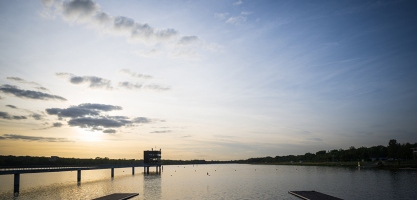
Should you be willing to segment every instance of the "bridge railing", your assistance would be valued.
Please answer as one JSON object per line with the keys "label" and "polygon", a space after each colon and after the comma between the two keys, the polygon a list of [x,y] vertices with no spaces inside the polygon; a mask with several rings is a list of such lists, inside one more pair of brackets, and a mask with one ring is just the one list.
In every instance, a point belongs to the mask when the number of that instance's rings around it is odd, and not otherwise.
{"label": "bridge railing", "polygon": [[98,168],[95,166],[52,166],[35,166],[37,167],[32,166],[28,166],[26,167],[0,167],[0,171],[16,171],[33,170],[52,170],[69,169],[87,169]]}
{"label": "bridge railing", "polygon": [[72,169],[77,170],[98,169],[122,168],[135,167],[153,166],[155,165],[146,165],[142,164],[130,165],[119,165],[109,164],[105,164],[103,165],[83,166],[23,166],[19,167],[13,166],[1,166],[0,168],[0,172],[17,171],[25,171],[30,170],[34,171],[39,170],[39,171],[50,170],[68,170]]}

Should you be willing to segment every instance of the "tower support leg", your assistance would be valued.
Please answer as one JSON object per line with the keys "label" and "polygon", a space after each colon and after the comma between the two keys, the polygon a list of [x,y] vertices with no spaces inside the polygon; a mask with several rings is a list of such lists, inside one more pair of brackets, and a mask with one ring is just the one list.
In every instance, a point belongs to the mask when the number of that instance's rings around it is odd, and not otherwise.
{"label": "tower support leg", "polygon": [[19,194],[20,184],[20,175],[21,174],[18,173],[14,174],[14,195],[16,198]]}
{"label": "tower support leg", "polygon": [[81,170],[77,170],[77,182],[81,182]]}

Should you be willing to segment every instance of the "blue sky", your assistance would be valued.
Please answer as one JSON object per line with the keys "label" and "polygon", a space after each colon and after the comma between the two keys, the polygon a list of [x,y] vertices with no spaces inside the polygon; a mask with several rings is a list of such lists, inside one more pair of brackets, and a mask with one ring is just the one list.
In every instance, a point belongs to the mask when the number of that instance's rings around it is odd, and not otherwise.
{"label": "blue sky", "polygon": [[46,1],[0,1],[0,148],[1,154],[79,157],[141,158],[141,151],[155,147],[164,149],[164,158],[177,159],[203,159],[212,160],[244,159],[251,157],[284,155],[363,146],[386,145],[391,138],[401,142],[417,142],[417,25],[416,3],[412,1],[179,1]]}

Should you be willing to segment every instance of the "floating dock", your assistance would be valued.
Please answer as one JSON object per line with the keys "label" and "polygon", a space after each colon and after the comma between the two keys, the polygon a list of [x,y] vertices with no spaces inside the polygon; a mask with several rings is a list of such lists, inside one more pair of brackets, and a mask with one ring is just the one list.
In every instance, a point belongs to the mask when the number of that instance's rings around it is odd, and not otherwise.
{"label": "floating dock", "polygon": [[319,192],[313,191],[290,191],[287,193],[289,193],[302,199],[309,200],[342,200],[342,199],[325,194]]}
{"label": "floating dock", "polygon": [[116,193],[112,194],[105,196],[94,199],[92,200],[126,200],[139,195],[139,193]]}

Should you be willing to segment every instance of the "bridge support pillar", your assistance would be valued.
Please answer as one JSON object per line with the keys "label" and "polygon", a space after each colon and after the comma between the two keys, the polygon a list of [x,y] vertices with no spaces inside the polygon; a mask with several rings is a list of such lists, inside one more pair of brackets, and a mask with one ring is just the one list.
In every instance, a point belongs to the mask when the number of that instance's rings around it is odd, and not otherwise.
{"label": "bridge support pillar", "polygon": [[135,167],[132,167],[132,175],[136,174],[135,173]]}
{"label": "bridge support pillar", "polygon": [[114,178],[114,168],[111,168],[111,177]]}
{"label": "bridge support pillar", "polygon": [[19,194],[20,182],[20,175],[21,174],[18,173],[14,174],[14,195],[16,198]]}
{"label": "bridge support pillar", "polygon": [[81,170],[77,170],[77,182],[81,182]]}

